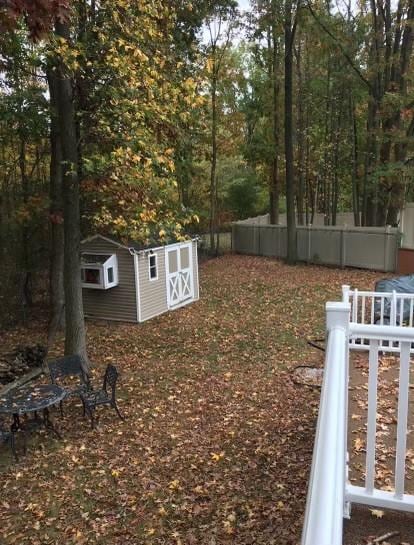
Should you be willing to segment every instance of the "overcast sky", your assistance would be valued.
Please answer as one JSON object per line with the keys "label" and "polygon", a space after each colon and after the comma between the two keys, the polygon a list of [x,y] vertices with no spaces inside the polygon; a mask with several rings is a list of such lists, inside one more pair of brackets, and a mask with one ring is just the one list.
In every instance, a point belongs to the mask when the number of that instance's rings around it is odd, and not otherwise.
{"label": "overcast sky", "polygon": [[240,10],[248,10],[250,7],[250,0],[238,0],[238,3]]}

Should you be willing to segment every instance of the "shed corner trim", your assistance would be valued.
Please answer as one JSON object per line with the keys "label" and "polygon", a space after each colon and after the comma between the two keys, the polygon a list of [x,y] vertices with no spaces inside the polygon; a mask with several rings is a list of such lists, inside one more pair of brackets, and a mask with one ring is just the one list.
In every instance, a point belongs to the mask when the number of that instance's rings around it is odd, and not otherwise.
{"label": "shed corner trim", "polygon": [[135,253],[133,254],[134,264],[135,284],[136,302],[137,322],[139,323],[143,322],[141,312],[140,296],[140,292],[139,269],[139,262],[138,255],[139,254]]}

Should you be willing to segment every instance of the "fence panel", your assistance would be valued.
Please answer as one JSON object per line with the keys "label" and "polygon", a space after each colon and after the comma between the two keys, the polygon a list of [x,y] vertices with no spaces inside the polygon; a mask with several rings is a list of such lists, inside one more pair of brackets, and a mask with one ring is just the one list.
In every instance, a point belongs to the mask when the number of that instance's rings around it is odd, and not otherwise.
{"label": "fence panel", "polygon": [[259,229],[260,243],[260,255],[271,257],[285,257],[287,253],[286,227],[277,225],[267,225]]}
{"label": "fence panel", "polygon": [[[299,261],[339,266],[349,266],[391,272],[396,270],[398,252],[400,236],[398,229],[392,228],[352,228],[328,226],[329,227],[297,226],[297,253]],[[253,223],[254,219],[250,217],[248,221],[233,223],[233,250],[237,253],[275,257],[286,257],[287,251],[287,226],[258,223]],[[258,221],[264,221],[261,216]]]}
{"label": "fence panel", "polygon": [[328,230],[320,228],[313,228],[309,230],[311,234],[310,239],[310,257],[309,261],[313,263],[321,263],[331,265],[341,265],[341,230]]}

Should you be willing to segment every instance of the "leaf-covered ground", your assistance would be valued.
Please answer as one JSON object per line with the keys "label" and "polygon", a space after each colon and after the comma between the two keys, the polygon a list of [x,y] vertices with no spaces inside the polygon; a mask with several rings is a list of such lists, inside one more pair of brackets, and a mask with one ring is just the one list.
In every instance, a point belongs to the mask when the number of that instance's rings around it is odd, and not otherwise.
{"label": "leaf-covered ground", "polygon": [[[322,364],[323,354],[308,346],[305,338],[323,336],[324,302],[340,299],[342,283],[371,289],[381,273],[306,266],[289,267],[276,260],[251,257],[229,256],[206,262],[201,268],[201,299],[197,303],[139,325],[88,323],[89,351],[97,381],[108,361],[116,363],[122,374],[118,402],[127,420],[121,423],[110,409],[101,410],[99,427],[92,431],[76,403],[67,403],[63,420],[55,410],[52,415],[64,437],[61,442],[46,434],[37,434],[31,441],[28,454],[17,464],[12,463],[6,449],[1,448],[0,500],[1,542],[5,544],[29,545],[66,544],[134,545],[297,544],[300,537],[318,403],[319,389],[294,385],[289,371],[297,364]],[[28,330],[15,330],[3,335],[2,346],[43,339],[42,324],[32,324]]]}

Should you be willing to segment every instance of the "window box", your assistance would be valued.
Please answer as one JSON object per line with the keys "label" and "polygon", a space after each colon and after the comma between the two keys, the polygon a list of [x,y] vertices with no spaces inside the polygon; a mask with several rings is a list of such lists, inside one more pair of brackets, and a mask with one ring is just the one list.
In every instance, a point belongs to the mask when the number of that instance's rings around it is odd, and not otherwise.
{"label": "window box", "polygon": [[103,254],[82,253],[81,258],[81,272],[82,288],[100,289],[104,290],[109,289],[118,285],[118,271],[117,256],[114,254],[111,255]]}

